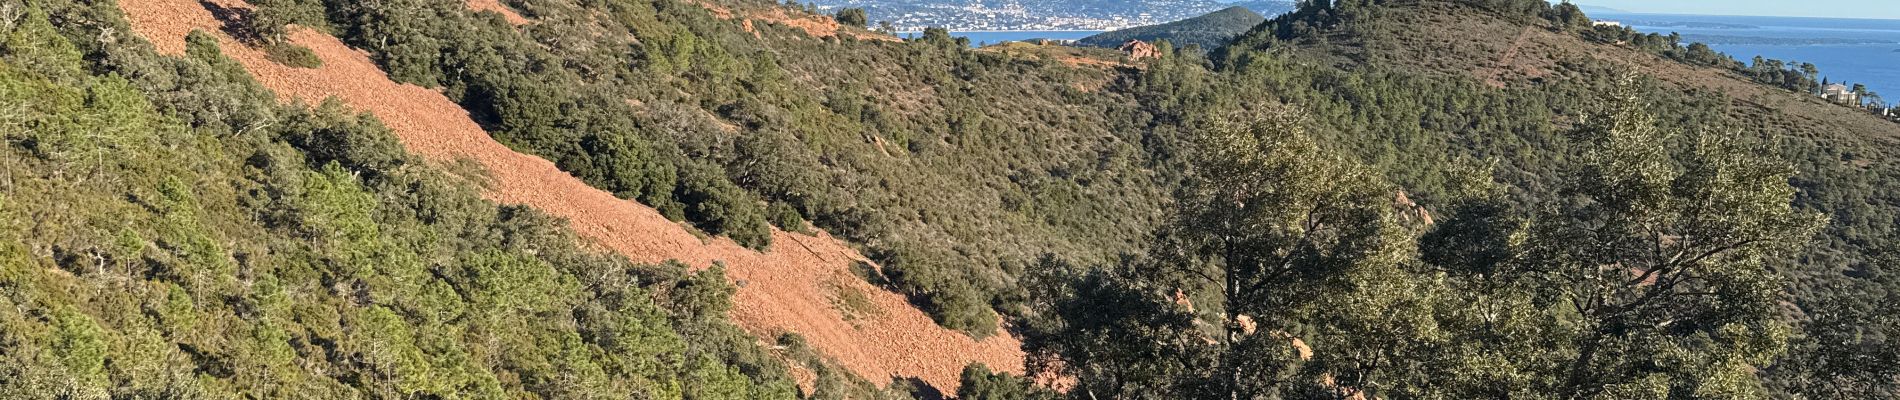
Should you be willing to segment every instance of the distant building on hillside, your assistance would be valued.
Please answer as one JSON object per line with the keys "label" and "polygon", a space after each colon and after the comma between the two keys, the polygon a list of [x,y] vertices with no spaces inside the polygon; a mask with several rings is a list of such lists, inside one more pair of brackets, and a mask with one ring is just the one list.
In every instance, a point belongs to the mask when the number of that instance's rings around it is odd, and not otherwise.
{"label": "distant building on hillside", "polygon": [[1852,92],[1846,85],[1840,84],[1830,84],[1823,88],[1821,96],[1829,101],[1841,104],[1854,105],[1859,105],[1860,101],[1859,94]]}
{"label": "distant building on hillside", "polygon": [[1603,20],[1595,20],[1591,25],[1596,26],[1621,27],[1622,25],[1619,21]]}

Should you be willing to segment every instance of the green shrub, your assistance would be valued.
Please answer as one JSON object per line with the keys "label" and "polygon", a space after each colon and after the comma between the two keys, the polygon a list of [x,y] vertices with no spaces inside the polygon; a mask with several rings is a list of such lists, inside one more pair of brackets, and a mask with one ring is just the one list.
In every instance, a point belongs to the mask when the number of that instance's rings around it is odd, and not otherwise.
{"label": "green shrub", "polygon": [[890,288],[891,282],[887,279],[883,273],[869,263],[859,260],[854,260],[849,267],[852,273],[868,283],[880,287]]}
{"label": "green shrub", "polygon": [[265,46],[266,58],[271,61],[284,65],[299,68],[311,69],[320,67],[323,61],[309,48],[298,45],[286,43],[273,43]]}
{"label": "green shrub", "polygon": [[775,202],[770,205],[766,211],[772,224],[785,231],[803,233],[809,233],[804,220],[799,211],[787,203],[781,202]]}
{"label": "green shrub", "polygon": [[903,265],[903,268],[887,268],[884,275],[888,278],[893,288],[910,296],[911,301],[933,317],[940,325],[965,332],[979,338],[994,334],[997,326],[997,314],[991,311],[989,293],[976,286],[967,272],[959,270],[943,261],[946,257],[934,256],[921,250],[902,248],[895,251],[879,251],[872,254],[882,265]]}
{"label": "green shrub", "polygon": [[770,245],[770,230],[759,202],[754,195],[741,189],[725,178],[721,168],[716,165],[704,163],[692,163],[682,172],[680,185],[674,195],[684,204],[686,217],[701,229],[711,234],[728,236],[740,244],[755,249],[763,249]]}
{"label": "green shrub", "polygon": [[1025,378],[999,372],[993,372],[983,364],[971,363],[964,368],[960,375],[960,384],[955,398],[969,400],[1053,400],[1061,398],[1061,396]]}

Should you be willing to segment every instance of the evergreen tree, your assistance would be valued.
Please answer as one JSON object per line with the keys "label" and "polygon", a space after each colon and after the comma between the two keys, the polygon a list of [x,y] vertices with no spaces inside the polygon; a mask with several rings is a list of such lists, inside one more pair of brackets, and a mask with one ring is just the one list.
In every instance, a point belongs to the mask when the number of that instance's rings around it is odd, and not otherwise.
{"label": "evergreen tree", "polygon": [[1761,393],[1754,370],[1780,354],[1790,331],[1778,312],[1781,282],[1770,266],[1811,238],[1825,221],[1821,216],[1796,211],[1790,206],[1794,191],[1788,184],[1792,165],[1759,157],[1765,150],[1739,142],[1735,135],[1700,130],[1686,134],[1661,128],[1657,117],[1648,112],[1633,84],[1625,84],[1608,104],[1573,131],[1573,139],[1585,147],[1582,162],[1570,171],[1560,191],[1561,199],[1537,212],[1522,252],[1524,282],[1538,282],[1540,302],[1557,314],[1558,328],[1546,336],[1566,343],[1552,352],[1561,355],[1559,394],[1574,397],[1637,397],[1745,395]]}
{"label": "evergreen tree", "polygon": [[288,25],[294,21],[294,2],[290,0],[260,0],[250,3],[254,7],[239,14],[240,24],[246,31],[244,35],[240,35],[241,39],[252,40],[265,44],[274,44],[288,42]]}
{"label": "evergreen tree", "polygon": [[1554,22],[1559,29],[1570,30],[1586,29],[1592,26],[1591,22],[1584,12],[1577,6],[1568,1],[1565,1],[1554,7]]}
{"label": "evergreen tree", "polygon": [[844,25],[855,27],[867,27],[868,21],[865,10],[861,8],[843,8],[836,12],[834,17],[837,22]]}
{"label": "evergreen tree", "polygon": [[1025,322],[1025,348],[1029,370],[1058,371],[1077,380],[1068,393],[1077,398],[1132,399],[1172,399],[1193,397],[1194,389],[1208,382],[1213,375],[1207,368],[1218,360],[1210,351],[1211,339],[1201,330],[1192,309],[1162,297],[1168,287],[1147,274],[1150,270],[1144,262],[1133,261],[1105,268],[1080,268],[1047,256],[1039,262],[1028,280],[1029,298],[1037,316]]}
{"label": "evergreen tree", "polygon": [[1306,133],[1301,121],[1287,113],[1268,113],[1262,116],[1215,121],[1200,137],[1193,161],[1194,175],[1181,198],[1176,222],[1163,233],[1160,261],[1191,293],[1204,293],[1215,301],[1207,306],[1218,311],[1210,352],[1216,354],[1215,375],[1202,396],[1238,399],[1268,398],[1319,380],[1318,372],[1298,369],[1309,351],[1299,349],[1297,332],[1317,330],[1322,321],[1307,318],[1328,297],[1352,295],[1353,279],[1374,270],[1389,269],[1401,259],[1404,234],[1391,219],[1391,188],[1362,167],[1318,148]]}
{"label": "evergreen tree", "polygon": [[1818,232],[1824,218],[1792,209],[1791,165],[1759,156],[1766,150],[1739,142],[1735,135],[1664,130],[1631,84],[1626,84],[1571,134],[1582,148],[1582,160],[1568,170],[1557,199],[1537,205],[1534,212],[1516,212],[1497,190],[1475,190],[1420,244],[1423,260],[1446,271],[1477,314],[1466,317],[1454,307],[1443,324],[1458,328],[1459,342],[1480,341],[1487,345],[1435,355],[1450,373],[1442,392],[1481,397],[1552,396],[1566,398],[1760,397],[1766,395],[1756,371],[1779,356],[1792,332],[1779,311],[1782,283],[1774,268]]}

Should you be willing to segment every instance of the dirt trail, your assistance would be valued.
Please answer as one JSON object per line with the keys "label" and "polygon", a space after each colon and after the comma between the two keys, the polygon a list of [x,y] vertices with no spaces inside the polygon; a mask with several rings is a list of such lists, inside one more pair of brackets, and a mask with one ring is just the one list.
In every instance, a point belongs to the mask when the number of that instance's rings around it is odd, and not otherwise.
{"label": "dirt trail", "polygon": [[[955,391],[961,368],[971,362],[982,362],[994,369],[1021,373],[1023,356],[1019,340],[1004,334],[981,341],[939,327],[899,295],[869,285],[849,274],[849,263],[865,258],[841,241],[822,233],[812,237],[775,230],[773,251],[763,253],[746,249],[725,238],[704,241],[647,207],[588,186],[544,159],[515,152],[491,139],[459,106],[432,89],[392,82],[364,53],[350,48],[334,38],[308,29],[294,29],[291,40],[318,53],[324,66],[314,69],[289,68],[266,60],[262,52],[243,46],[217,29],[223,24],[195,0],[120,0],[134,31],[152,42],[163,54],[183,54],[185,36],[195,29],[217,34],[226,55],[236,60],[283,100],[314,103],[333,96],[351,107],[377,115],[394,132],[409,151],[436,162],[471,159],[487,168],[494,184],[484,196],[498,202],[531,206],[567,219],[578,233],[636,261],[655,262],[676,259],[699,268],[723,261],[731,278],[741,283],[731,317],[746,330],[765,339],[786,331],[800,333],[816,349],[871,382],[883,383],[894,377],[915,377],[947,393]],[[835,307],[823,284],[836,280],[865,293],[882,312],[852,325]],[[212,0],[229,7],[246,7],[236,0]]]}
{"label": "dirt trail", "polygon": [[1514,65],[1520,51],[1537,28],[1533,24],[1526,27],[1516,36],[1512,43],[1501,55],[1497,61],[1478,77],[1491,86],[1501,88],[1506,85],[1502,78]]}
{"label": "dirt trail", "polygon": [[1516,37],[1509,48],[1503,54],[1497,64],[1498,68],[1504,68],[1513,64],[1520,51],[1537,27],[1533,25],[1525,27]]}

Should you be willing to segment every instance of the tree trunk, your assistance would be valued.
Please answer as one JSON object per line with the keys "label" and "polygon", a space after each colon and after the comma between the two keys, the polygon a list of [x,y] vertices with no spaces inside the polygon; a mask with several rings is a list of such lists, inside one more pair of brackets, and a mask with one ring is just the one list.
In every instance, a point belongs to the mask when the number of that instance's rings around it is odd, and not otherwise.
{"label": "tree trunk", "polygon": [[1235,308],[1239,300],[1240,283],[1238,278],[1235,255],[1232,242],[1225,243],[1224,256],[1225,284],[1223,290],[1224,296],[1222,330],[1222,348],[1221,362],[1229,400],[1239,400],[1239,386],[1240,376],[1233,347],[1238,340],[1236,336],[1240,330],[1238,326],[1238,315]]}

